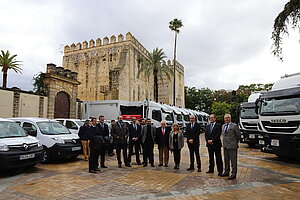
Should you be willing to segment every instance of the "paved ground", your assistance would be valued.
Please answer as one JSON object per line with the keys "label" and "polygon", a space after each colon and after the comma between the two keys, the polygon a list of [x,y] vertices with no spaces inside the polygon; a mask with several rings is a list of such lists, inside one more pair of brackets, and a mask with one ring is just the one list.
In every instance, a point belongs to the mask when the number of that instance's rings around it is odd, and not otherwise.
{"label": "paved ground", "polygon": [[207,151],[202,141],[201,149],[202,172],[187,172],[186,169],[189,165],[188,149],[185,147],[182,153],[182,162],[179,170],[173,170],[173,158],[171,154],[169,167],[157,167],[158,152],[155,148],[155,153],[156,167],[154,168],[135,165],[131,168],[124,167],[121,169],[117,168],[116,157],[108,157],[107,162],[108,169],[104,169],[98,174],[90,174],[87,170],[87,162],[82,159],[82,157],[75,161],[51,164],[40,164],[33,168],[21,173],[0,175],[0,199],[6,199],[15,200],[19,199],[26,200],[49,199],[133,199],[234,199],[300,199],[300,163],[280,160],[275,155],[262,153],[257,149],[252,149],[243,144],[239,150],[239,161],[238,176],[236,180],[230,180],[218,177],[217,173],[213,174],[206,174],[208,164]]}

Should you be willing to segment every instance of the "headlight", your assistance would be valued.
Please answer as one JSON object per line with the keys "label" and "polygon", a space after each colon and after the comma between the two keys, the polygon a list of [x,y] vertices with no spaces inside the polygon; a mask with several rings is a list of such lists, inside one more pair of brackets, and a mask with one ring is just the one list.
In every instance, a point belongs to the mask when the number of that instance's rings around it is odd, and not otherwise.
{"label": "headlight", "polygon": [[1,143],[0,144],[0,151],[9,151],[9,148],[7,144]]}
{"label": "headlight", "polygon": [[64,144],[65,143],[63,139],[59,138],[51,138],[53,139],[55,143]]}
{"label": "headlight", "polygon": [[38,147],[41,147],[42,145],[39,141],[37,144]]}

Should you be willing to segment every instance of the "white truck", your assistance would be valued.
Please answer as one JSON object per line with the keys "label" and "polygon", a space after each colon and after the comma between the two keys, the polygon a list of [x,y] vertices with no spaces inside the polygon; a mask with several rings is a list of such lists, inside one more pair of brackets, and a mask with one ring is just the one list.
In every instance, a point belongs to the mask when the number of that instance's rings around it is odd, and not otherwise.
{"label": "white truck", "polygon": [[286,75],[284,76],[273,85],[271,91],[262,93],[259,99],[256,103],[257,105],[256,110],[258,114],[259,118],[259,128],[270,142],[269,144],[262,148],[262,152],[270,152],[275,154],[279,157],[285,157],[297,159],[300,159],[300,73],[296,73],[298,74]]}
{"label": "white truck", "polygon": [[84,107],[83,116],[86,120],[92,117],[97,117],[100,115],[104,115],[106,119],[116,119],[120,115],[132,115],[139,116],[143,118],[150,118],[152,121],[154,126],[159,127],[162,120],[165,120],[168,126],[170,126],[173,124],[173,120],[172,111],[161,104],[151,101],[146,100],[144,101],[133,102],[118,100],[106,100],[102,101],[83,101]]}
{"label": "white truck", "polygon": [[241,141],[242,143],[246,143],[251,147],[259,146],[260,145],[264,145],[264,142],[263,137],[258,129],[258,116],[255,111],[256,106],[255,102],[259,97],[261,93],[254,93],[249,96],[248,101],[248,102],[241,103],[239,109],[239,122],[238,124],[240,129],[242,133],[241,137]]}

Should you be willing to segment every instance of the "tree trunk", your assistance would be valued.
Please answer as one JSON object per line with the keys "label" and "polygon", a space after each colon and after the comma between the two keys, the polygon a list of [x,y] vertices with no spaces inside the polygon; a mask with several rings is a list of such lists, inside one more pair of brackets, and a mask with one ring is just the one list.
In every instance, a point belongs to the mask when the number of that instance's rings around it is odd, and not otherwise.
{"label": "tree trunk", "polygon": [[158,101],[158,79],[157,74],[158,74],[156,69],[155,69],[153,74],[154,76],[154,98],[157,103]]}
{"label": "tree trunk", "polygon": [[174,68],[173,71],[174,75],[173,73],[173,106],[176,106],[176,84],[175,82],[176,78],[175,80],[176,66],[176,54],[177,38],[177,33],[175,30],[175,37],[174,52],[173,67]]}
{"label": "tree trunk", "polygon": [[8,72],[7,74],[8,69],[5,68],[1,71],[3,71],[3,83],[2,87],[5,88],[7,87],[7,78]]}

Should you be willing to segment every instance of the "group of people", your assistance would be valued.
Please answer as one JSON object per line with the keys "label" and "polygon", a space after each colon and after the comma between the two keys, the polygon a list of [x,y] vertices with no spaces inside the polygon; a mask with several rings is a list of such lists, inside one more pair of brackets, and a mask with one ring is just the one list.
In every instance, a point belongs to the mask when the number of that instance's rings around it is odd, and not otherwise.
{"label": "group of people", "polygon": [[[117,156],[118,167],[122,169],[122,164],[121,153],[123,156],[123,161],[126,167],[131,167],[132,156],[135,154],[135,158],[137,165],[142,165],[147,168],[148,162],[151,167],[155,167],[154,162],[154,145],[157,144],[159,152],[159,166],[168,167],[169,161],[169,154],[172,153],[174,158],[174,169],[179,169],[181,158],[181,150],[184,146],[184,136],[178,124],[173,124],[172,127],[168,127],[165,121],[161,121],[161,126],[157,128],[152,125],[151,119],[141,119],[139,120],[133,119],[131,124],[124,123],[122,116],[118,116],[117,121],[112,121],[110,128],[104,121],[104,116],[99,116],[99,124],[96,118],[91,118],[91,125],[88,119],[83,127],[79,129],[79,136],[82,141],[84,159],[89,161],[89,173],[96,173],[101,170],[100,168],[107,168],[105,164],[105,155],[108,150],[112,153],[111,144],[113,143]],[[224,117],[225,124],[222,125],[216,122],[216,117],[213,113],[210,117],[210,123],[206,128],[205,134],[206,146],[208,150],[209,160],[209,170],[205,173],[214,173],[215,161],[217,166],[218,176],[225,177],[229,179],[235,179],[237,174],[237,155],[238,143],[240,139],[241,133],[237,125],[231,122],[231,117],[228,113]],[[190,158],[190,165],[187,169],[189,172],[195,170],[195,159],[196,157],[197,171],[201,173],[200,142],[200,137],[201,128],[200,124],[195,121],[195,115],[190,115],[190,123],[187,124],[185,132]],[[222,148],[221,135],[223,135],[223,141],[225,170],[223,170]],[[140,159],[140,152],[143,151],[143,163]],[[230,176],[230,164],[232,169]],[[100,167],[99,166],[99,157],[100,159]],[[129,151],[127,155],[127,148]]]}

